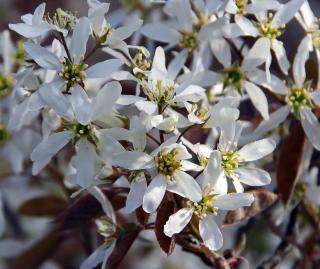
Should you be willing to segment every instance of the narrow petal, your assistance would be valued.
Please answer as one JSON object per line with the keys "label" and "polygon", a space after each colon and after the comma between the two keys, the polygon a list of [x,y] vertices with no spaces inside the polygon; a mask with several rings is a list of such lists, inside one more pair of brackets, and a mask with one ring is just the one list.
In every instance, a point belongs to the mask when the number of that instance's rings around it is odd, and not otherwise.
{"label": "narrow petal", "polygon": [[259,87],[252,83],[247,81],[245,81],[244,84],[244,86],[250,98],[250,99],[255,107],[261,114],[264,119],[269,119],[268,104],[268,102],[266,97],[262,90]]}
{"label": "narrow petal", "polygon": [[131,184],[130,190],[127,197],[125,210],[126,210],[127,213],[131,213],[132,212],[143,204],[143,198],[145,193],[147,189],[147,183],[145,177],[142,179],[138,180],[134,180]]}
{"label": "narrow petal", "polygon": [[263,38],[259,38],[249,52],[245,57],[242,64],[243,69],[246,71],[254,70],[257,67],[266,62],[266,59],[270,57],[270,53],[271,45],[270,40],[267,38],[261,37]]}
{"label": "narrow petal", "polygon": [[36,147],[31,154],[31,160],[34,161],[40,161],[44,159],[50,158],[54,155],[61,149],[72,139],[73,133],[70,131],[64,131],[62,132],[56,133],[51,135],[45,139],[39,144]]}
{"label": "narrow petal", "polygon": [[290,108],[288,106],[284,106],[269,115],[269,119],[267,120],[263,120],[255,130],[254,132],[259,134],[263,134],[271,130],[276,128],[283,122],[284,122],[290,112]]}
{"label": "narrow petal", "polygon": [[75,63],[79,63],[81,59],[85,54],[88,40],[89,37],[91,32],[90,27],[89,19],[85,17],[81,17],[83,18],[80,18],[75,26],[71,40],[71,42],[69,48],[70,53],[72,58]]}
{"label": "narrow petal", "polygon": [[281,42],[277,40],[273,40],[272,43],[272,48],[274,52],[280,67],[281,71],[286,75],[288,74],[288,71],[290,67],[290,64],[286,54],[285,48]]}
{"label": "narrow petal", "polygon": [[270,184],[271,180],[270,174],[264,170],[258,168],[240,167],[242,168],[235,169],[234,172],[238,177],[240,182],[250,186],[262,186]]}
{"label": "narrow petal", "polygon": [[167,180],[166,179],[163,175],[159,174],[154,178],[153,178],[147,189],[143,198],[143,208],[145,212],[150,213],[156,211],[162,200],[166,191],[167,184]]}
{"label": "narrow petal", "polygon": [[149,168],[153,165],[153,158],[149,155],[145,153],[137,151],[127,151],[122,153],[114,154],[113,156],[112,165],[117,166],[132,170],[137,170]]}
{"label": "narrow petal", "polygon": [[212,215],[209,215],[200,220],[199,227],[199,231],[202,239],[204,243],[210,250],[215,251],[220,249],[223,245],[223,237],[221,232]]}
{"label": "narrow petal", "polygon": [[242,207],[247,207],[251,205],[254,200],[254,196],[252,194],[246,193],[231,193],[223,195],[217,197],[217,198],[214,202],[214,206],[218,207],[221,210],[235,210]]}
{"label": "narrow petal", "polygon": [[175,234],[177,234],[181,232],[191,220],[193,213],[193,209],[189,208],[183,208],[178,211],[169,217],[169,218],[164,227],[164,232],[168,237],[172,237]]}
{"label": "narrow petal", "polygon": [[316,149],[320,151],[320,141],[319,137],[320,131],[320,124],[317,118],[309,108],[302,108],[301,110],[300,108],[301,122],[304,130],[308,138],[311,143]]}
{"label": "narrow petal", "polygon": [[185,172],[181,171],[177,171],[174,175],[174,176],[173,180],[169,180],[167,190],[177,194],[183,197],[185,197],[195,202],[197,202],[201,200],[202,196],[202,192],[200,187],[196,180],[191,176]]}
{"label": "narrow petal", "polygon": [[276,142],[272,139],[271,138],[267,138],[257,141],[253,142],[241,148],[237,153],[240,155],[241,161],[248,162],[257,160],[262,158],[268,155],[273,152],[276,146]]}
{"label": "narrow petal", "polygon": [[149,38],[158,41],[173,44],[177,44],[181,36],[179,32],[165,25],[161,24],[150,24],[141,28],[142,33]]}
{"label": "narrow petal", "polygon": [[98,78],[102,78],[107,79],[111,77],[114,72],[118,71],[122,64],[122,61],[118,59],[110,59],[112,60],[108,60],[101,62],[100,62],[88,68],[86,71],[87,78],[93,79]]}
{"label": "narrow petal", "polygon": [[170,63],[168,67],[168,73],[169,77],[167,78],[174,80],[180,72],[186,61],[188,56],[188,54],[187,50],[182,50]]}
{"label": "narrow petal", "polygon": [[92,115],[93,120],[98,119],[103,116],[111,113],[113,110],[114,105],[116,101],[120,96],[121,94],[122,88],[120,83],[116,81],[108,83],[107,83],[98,93],[96,97],[94,98],[93,103],[93,117]]}
{"label": "narrow petal", "polygon": [[83,125],[86,125],[90,122],[92,114],[92,110],[91,101],[82,87],[78,85],[75,86],[75,87],[71,89],[71,94],[67,96],[70,102],[74,112],[77,121]]}
{"label": "narrow petal", "polygon": [[36,44],[29,42],[23,44],[26,51],[35,62],[42,67],[49,70],[60,70],[62,67],[60,61],[57,56],[45,48],[42,47]]}
{"label": "narrow petal", "polygon": [[94,252],[83,261],[80,267],[80,269],[91,269],[95,268],[100,264],[102,263],[105,258],[105,257],[110,255],[113,248],[106,248],[104,244],[103,244],[97,248]]}

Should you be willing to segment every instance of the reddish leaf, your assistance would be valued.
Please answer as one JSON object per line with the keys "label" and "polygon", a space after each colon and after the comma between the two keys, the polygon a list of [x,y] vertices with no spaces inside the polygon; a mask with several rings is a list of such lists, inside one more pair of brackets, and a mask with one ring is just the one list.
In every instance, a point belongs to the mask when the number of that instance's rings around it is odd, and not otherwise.
{"label": "reddish leaf", "polygon": [[38,268],[46,260],[52,256],[54,252],[64,240],[64,236],[60,233],[56,232],[52,232],[36,243],[29,249],[27,250],[18,257],[15,260],[10,266],[10,269],[33,268]]}
{"label": "reddish leaf", "polygon": [[161,248],[167,255],[171,255],[175,247],[176,242],[174,237],[171,238],[166,236],[163,231],[164,230],[164,226],[168,219],[174,212],[175,205],[173,201],[167,201],[163,203],[162,204],[158,210],[155,225],[155,231],[156,237]]}
{"label": "reddish leaf", "polygon": [[64,200],[58,197],[54,196],[41,196],[43,197],[38,197],[30,199],[25,202],[19,207],[18,212],[23,215],[32,216],[44,217],[51,216],[55,216],[59,214],[64,211],[64,210],[67,206],[67,202]]}
{"label": "reddish leaf", "polygon": [[144,211],[142,207],[138,207],[140,208],[136,209],[135,214],[136,212],[136,217],[139,223],[143,226],[147,225],[149,218],[149,214]]}
{"label": "reddish leaf", "polygon": [[141,230],[141,229],[134,224],[125,224],[123,227],[124,230],[120,236],[117,240],[115,247],[108,259],[106,268],[109,269],[116,269],[120,264],[125,257],[127,253],[139,234]]}
{"label": "reddish leaf", "polygon": [[293,127],[289,135],[284,141],[281,147],[277,170],[277,185],[279,194],[284,205],[288,204],[292,196],[295,186],[297,182],[300,170],[303,153],[304,148],[305,136],[304,132],[300,123]]}
{"label": "reddish leaf", "polygon": [[[55,221],[59,225],[59,229],[62,230],[71,229],[77,227],[82,226],[87,223],[100,216],[104,213],[99,202],[89,193],[86,193],[75,199],[72,203]],[[122,193],[126,192],[128,189],[120,188],[113,188],[111,189],[101,189],[104,193],[113,204],[115,210],[121,209],[124,205],[123,198],[116,198]]]}
{"label": "reddish leaf", "polygon": [[256,190],[249,191],[247,192],[253,194],[255,199],[254,200],[253,204],[249,207],[245,207],[232,211],[230,211],[226,214],[224,224],[227,225],[235,224],[245,220],[251,217],[255,216],[259,214],[271,206],[277,199],[277,195],[272,192],[266,190],[260,189]]}

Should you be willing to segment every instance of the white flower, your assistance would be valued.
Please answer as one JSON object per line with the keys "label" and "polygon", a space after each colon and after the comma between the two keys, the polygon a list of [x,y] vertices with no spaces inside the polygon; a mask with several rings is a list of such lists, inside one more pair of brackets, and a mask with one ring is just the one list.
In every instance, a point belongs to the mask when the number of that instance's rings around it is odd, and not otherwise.
{"label": "white flower", "polygon": [[200,198],[196,201],[189,201],[187,207],[181,209],[174,214],[170,216],[164,227],[164,233],[170,237],[181,232],[190,221],[193,215],[197,216],[199,219],[199,232],[204,244],[211,250],[214,251],[219,250],[223,245],[223,239],[222,234],[215,220],[215,216],[222,210],[224,211],[233,210],[246,206],[250,206],[254,199],[253,194],[241,193],[220,194],[215,191],[214,184],[211,189],[206,186],[202,185],[202,190]]}
{"label": "white flower", "polygon": [[133,171],[140,170],[151,170],[152,174],[152,179],[143,197],[143,209],[149,213],[153,212],[157,209],[165,194],[166,190],[188,198],[193,201],[198,199],[200,187],[193,177],[186,173],[186,171],[195,169],[197,166],[187,160],[192,157],[184,146],[180,144],[173,144],[168,140],[149,155],[143,152],[135,151],[128,151],[116,154],[113,157],[113,165],[125,168]]}
{"label": "white flower", "polygon": [[[64,130],[53,134],[44,139],[34,150],[31,155],[31,159],[34,161],[33,168],[33,173],[36,174],[48,163],[55,154],[73,139],[76,143],[77,151],[81,155],[77,155],[80,159],[76,168],[82,169],[83,173],[78,176],[86,178],[80,182],[88,181],[86,176],[88,172],[92,171],[95,164],[95,160],[97,159],[94,147],[98,146],[100,131],[94,126],[93,122],[99,119],[100,117],[105,116],[113,112],[112,109],[115,102],[121,93],[121,85],[117,82],[110,82],[103,87],[99,92],[96,97],[84,104],[81,105],[86,107],[78,114],[72,112],[69,107],[69,103],[65,100],[61,99],[57,100],[60,110],[65,112],[63,116],[66,120],[63,124]],[[77,96],[82,94],[82,91],[78,91],[75,87],[73,95]],[[84,159],[86,164],[92,167],[87,169],[81,164]]]}
{"label": "white flower", "polygon": [[262,12],[256,13],[256,18],[259,22],[256,24],[243,16],[235,16],[236,23],[237,23],[246,35],[257,37],[258,39],[249,52],[242,66],[253,68],[265,63],[268,80],[270,81],[270,72],[269,70],[271,62],[271,48],[274,52],[281,69],[284,74],[288,74],[288,69],[290,68],[290,64],[287,58],[285,49],[282,42],[278,41],[278,37],[282,35],[285,26],[295,15],[298,11],[305,0],[292,0],[284,5],[273,15]]}
{"label": "white flower", "polygon": [[303,128],[309,140],[317,150],[320,150],[320,141],[318,138],[320,131],[320,124],[316,116],[312,111],[315,105],[320,105],[320,89],[313,90],[310,83],[305,81],[306,77],[305,73],[305,64],[308,58],[302,57],[297,53],[293,66],[293,75],[294,83],[290,85],[287,85],[279,79],[272,85],[265,85],[268,87],[277,87],[279,93],[285,96],[286,105],[272,113],[269,120],[262,121],[255,131],[258,134],[262,134],[277,127],[286,119],[290,112],[299,120],[300,120]]}
{"label": "white flower", "polygon": [[79,122],[83,124],[87,124],[87,118],[85,121],[80,115],[87,113],[88,106],[83,104],[88,104],[89,102],[88,96],[83,88],[83,83],[84,79],[97,78],[106,78],[109,76],[121,66],[121,61],[116,59],[108,60],[96,64],[88,68],[88,65],[83,62],[83,58],[86,50],[86,46],[90,32],[88,21],[86,18],[81,18],[75,27],[70,44],[70,55],[60,60],[56,55],[44,48],[31,42],[25,43],[25,48],[27,52],[37,64],[46,70],[53,70],[57,72],[57,74],[52,82],[43,84],[38,91],[41,98],[46,104],[53,108],[58,115],[64,116],[69,112],[62,109],[68,108],[68,106],[62,106],[63,102],[69,103],[73,109]]}

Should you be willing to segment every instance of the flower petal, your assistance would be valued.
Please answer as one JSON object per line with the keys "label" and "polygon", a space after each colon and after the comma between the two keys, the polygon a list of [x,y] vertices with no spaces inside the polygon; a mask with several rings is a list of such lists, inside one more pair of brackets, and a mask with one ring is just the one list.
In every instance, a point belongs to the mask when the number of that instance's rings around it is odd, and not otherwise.
{"label": "flower petal", "polygon": [[175,44],[177,44],[181,36],[179,32],[163,24],[148,24],[141,28],[142,33],[149,38],[158,41],[166,43]]}
{"label": "flower petal", "polygon": [[202,239],[204,243],[210,250],[215,251],[220,249],[223,245],[223,237],[221,232],[212,215],[209,215],[200,220],[199,225],[199,231]]}
{"label": "flower petal", "polygon": [[240,156],[242,162],[243,161],[248,162],[257,160],[262,158],[268,155],[273,152],[276,146],[276,142],[272,139],[271,138],[268,138],[253,142],[244,146],[237,152]]}
{"label": "flower petal", "polygon": [[304,130],[308,138],[311,143],[316,149],[320,151],[320,141],[319,137],[320,131],[320,124],[317,118],[309,108],[302,108],[301,110],[300,108],[301,122]]}
{"label": "flower petal", "polygon": [[125,151],[127,152],[118,153],[113,155],[112,161],[112,165],[121,167],[132,170],[137,170],[149,168],[153,166],[154,165],[153,160],[153,158],[149,155],[145,153],[137,151]]}
{"label": "flower petal", "polygon": [[111,77],[114,72],[118,71],[122,64],[122,61],[118,59],[110,59],[112,60],[108,60],[101,62],[100,62],[88,68],[86,71],[87,78],[93,79],[98,78],[102,78],[107,79]]}
{"label": "flower petal", "polygon": [[147,188],[147,183],[144,175],[142,176],[144,177],[138,180],[136,178],[131,184],[130,190],[127,197],[125,210],[127,213],[131,213],[132,212],[143,204],[143,198]]}
{"label": "flower petal", "polygon": [[214,202],[214,206],[218,207],[221,210],[235,210],[242,207],[246,207],[250,206],[253,202],[255,197],[251,194],[247,193],[230,193],[224,195],[218,196]]}
{"label": "flower petal", "polygon": [[183,197],[185,197],[195,202],[197,202],[201,200],[202,196],[202,192],[200,187],[196,180],[191,176],[185,172],[181,171],[176,171],[174,175],[174,176],[173,180],[169,180],[167,190],[177,194]]}
{"label": "flower petal", "polygon": [[239,181],[247,185],[252,186],[262,186],[267,185],[271,182],[271,178],[269,173],[264,170],[258,168],[250,167],[240,167],[242,168],[235,169],[234,172],[238,177]]}
{"label": "flower petal", "polygon": [[181,232],[186,226],[190,221],[192,217],[194,211],[190,208],[183,208],[178,211],[169,217],[169,218],[164,227],[164,232],[168,237],[172,237],[175,234],[177,234]]}
{"label": "flower petal", "polygon": [[150,213],[154,212],[157,209],[161,202],[163,198],[166,191],[167,183],[165,176],[159,174],[154,178],[153,178],[147,189],[143,198],[143,208],[145,212]]}

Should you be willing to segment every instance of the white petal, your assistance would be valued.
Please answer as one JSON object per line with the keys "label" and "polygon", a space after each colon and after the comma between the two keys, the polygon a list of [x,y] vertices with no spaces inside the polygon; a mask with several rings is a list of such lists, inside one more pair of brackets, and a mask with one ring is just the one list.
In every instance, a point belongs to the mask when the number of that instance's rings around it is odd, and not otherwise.
{"label": "white petal", "polygon": [[231,64],[231,52],[229,44],[223,39],[222,38],[218,38],[211,42],[210,41],[210,46],[213,53],[219,62],[225,67],[229,67]]}
{"label": "white petal", "polygon": [[95,151],[94,145],[92,144],[88,141],[84,139],[81,139],[77,142],[76,147],[76,151],[77,151],[73,161],[74,162],[74,166],[77,172],[76,181],[77,184],[82,187],[85,188],[89,187],[93,182],[97,173],[96,169],[97,159],[97,155]]}
{"label": "white petal", "polygon": [[149,38],[158,41],[173,44],[177,44],[181,36],[179,32],[165,25],[161,24],[150,24],[141,28],[142,33]]}
{"label": "white petal", "polygon": [[255,107],[261,114],[264,119],[268,119],[269,117],[268,106],[268,102],[266,97],[262,90],[259,87],[252,83],[247,81],[245,81],[244,84],[245,89],[248,94],[250,98],[250,99]]}
{"label": "white petal", "polygon": [[310,95],[312,99],[316,104],[320,105],[320,90],[318,87],[318,89],[310,93]]}
{"label": "white petal", "polygon": [[170,63],[168,67],[168,78],[174,80],[177,76],[181,70],[187,60],[188,54],[187,50],[182,50],[179,54],[175,56],[175,57]]}
{"label": "white petal", "polygon": [[167,72],[165,58],[165,53],[162,47],[157,47],[155,53],[152,65],[151,73],[152,77],[153,77],[156,79],[166,76]]}
{"label": "white petal", "polygon": [[267,185],[271,182],[271,178],[269,173],[264,170],[258,168],[248,167],[242,167],[234,170],[234,174],[237,174],[239,178],[239,181],[247,185],[252,186],[262,186]]}
{"label": "white petal", "polygon": [[144,169],[152,167],[153,163],[153,158],[149,155],[145,153],[136,151],[126,151],[128,152],[117,153],[119,154],[114,154],[112,159],[112,165],[117,166],[132,170],[137,170]]}
{"label": "white petal", "polygon": [[60,70],[62,67],[60,61],[57,56],[45,48],[42,47],[36,44],[29,42],[23,44],[26,51],[35,62],[42,67],[46,69],[53,70]]}
{"label": "white petal", "polygon": [[130,23],[124,26],[120,27],[116,29],[115,30],[112,35],[114,35],[116,38],[117,39],[122,41],[128,38],[136,31],[140,28],[143,23],[144,22],[140,19],[136,18],[131,18],[131,19]]}
{"label": "white petal", "polygon": [[141,111],[145,112],[146,114],[150,115],[156,112],[158,108],[156,104],[152,102],[148,101],[140,100],[135,103],[135,104],[137,108]]}
{"label": "white petal", "polygon": [[312,145],[318,150],[320,151],[320,141],[319,137],[320,131],[320,124],[317,118],[309,108],[302,108],[301,110],[300,108],[301,121],[304,131]]}
{"label": "white petal", "polygon": [[174,99],[177,102],[196,102],[203,98],[203,95],[205,91],[205,89],[199,86],[195,85],[191,85],[189,86],[181,91],[182,92],[178,92]]}
{"label": "white petal", "polygon": [[72,139],[73,133],[70,131],[65,131],[57,133],[51,135],[45,139],[39,144],[36,147],[33,151],[31,155],[31,160],[34,161],[40,161],[44,159],[50,158],[54,155],[61,149]]}
{"label": "white petal", "polygon": [[127,213],[131,213],[132,212],[143,204],[143,198],[147,188],[147,183],[145,178],[143,175],[144,179],[138,180],[134,180],[131,184],[130,190],[127,197],[125,210],[126,210]]}
{"label": "white petal", "polygon": [[312,41],[312,37],[309,33],[301,42],[298,48],[298,49],[293,65],[293,72],[294,80],[297,85],[297,86],[302,87],[306,79],[306,74],[305,65],[307,60],[308,60],[310,52],[313,48]]}
{"label": "white petal", "polygon": [[271,46],[270,40],[267,38],[262,37],[257,40],[254,45],[250,50],[248,54],[245,57],[242,64],[243,70],[248,71],[253,70],[257,67],[266,62],[266,58],[267,60],[270,56],[270,52]]}
{"label": "white petal", "polygon": [[221,176],[223,176],[223,172],[221,166],[221,155],[219,151],[215,150],[211,153],[211,154],[207,165],[202,174],[198,177],[198,181],[202,188],[203,189],[208,186],[212,188],[214,187]]}
{"label": "white petal", "polygon": [[251,205],[254,200],[254,196],[252,194],[246,193],[231,193],[223,195],[217,197],[217,198],[214,202],[214,206],[218,207],[221,210],[235,210],[242,207],[247,207]]}
{"label": "white petal", "polygon": [[272,23],[276,25],[280,26],[283,24],[287,24],[294,16],[298,11],[302,5],[305,1],[306,0],[292,0],[283,5],[282,7],[275,15],[273,18]]}
{"label": "white petal", "polygon": [[79,63],[81,58],[85,55],[87,44],[88,39],[91,32],[90,28],[90,24],[88,18],[84,17],[83,17],[78,20],[78,21],[74,28],[72,37],[69,49],[71,56],[71,57],[75,63]]}
{"label": "white petal", "polygon": [[110,5],[109,3],[97,3],[97,5],[95,5],[89,8],[88,15],[88,17],[90,21],[92,29],[96,34],[100,34],[101,29],[103,25],[103,23],[105,19],[105,14],[108,12]]}
{"label": "white petal", "polygon": [[272,139],[271,138],[268,138],[253,142],[244,146],[237,152],[240,156],[242,162],[243,161],[248,162],[257,160],[262,158],[268,155],[273,152],[276,146],[276,142]]}
{"label": "white petal", "polygon": [[111,77],[114,72],[118,71],[121,65],[122,65],[122,61],[118,59],[110,59],[112,60],[108,60],[101,62],[100,62],[88,68],[86,71],[87,78],[93,79],[96,78],[102,78],[107,79]]}
{"label": "white petal", "polygon": [[76,85],[75,87],[71,89],[71,94],[67,96],[70,102],[74,112],[77,121],[83,125],[87,125],[90,121],[91,119],[92,111],[91,102],[83,88],[79,85]]}
{"label": "white petal", "polygon": [[18,23],[16,24],[9,24],[9,29],[10,29],[16,32],[24,37],[33,39],[43,35],[49,31],[50,29],[49,25],[45,24],[39,25],[28,25],[24,23]]}
{"label": "white petal", "polygon": [[91,269],[95,268],[104,261],[105,257],[109,256],[110,255],[112,250],[113,250],[113,247],[106,248],[104,244],[103,244],[97,248],[94,252],[83,261],[80,267],[80,269]]}
{"label": "white petal", "polygon": [[199,227],[199,231],[202,239],[204,243],[210,250],[215,251],[220,249],[223,245],[223,237],[221,232],[212,215],[209,215],[200,220]]}
{"label": "white petal", "polygon": [[255,130],[254,133],[263,134],[269,131],[270,130],[277,128],[287,117],[290,111],[290,109],[288,106],[284,106],[269,115],[269,119],[267,120],[263,120]]}
{"label": "white petal", "polygon": [[258,36],[259,32],[256,26],[250,20],[245,17],[241,15],[236,15],[235,17],[235,21],[240,27],[243,31],[244,31],[245,35],[249,35],[254,37]]}
{"label": "white petal", "polygon": [[62,92],[64,85],[63,81],[56,81],[58,82],[53,82],[49,84],[43,84],[43,86],[38,90],[41,98],[45,103],[49,106],[60,116],[68,120],[72,120],[74,118],[74,114],[72,108],[70,107],[70,103],[66,96],[67,95],[62,94]]}
{"label": "white petal", "polygon": [[166,179],[163,175],[159,174],[154,178],[153,178],[147,189],[143,198],[143,208],[145,212],[150,213],[156,211],[162,200],[166,191],[167,184],[167,180]]}
{"label": "white petal", "polygon": [[189,208],[183,208],[178,211],[169,217],[169,218],[164,227],[164,232],[168,237],[172,237],[175,234],[177,234],[181,232],[187,225],[190,221],[192,217],[193,213],[193,209]]}
{"label": "white petal", "polygon": [[98,119],[103,116],[109,114],[113,111],[113,107],[116,101],[120,96],[121,94],[122,88],[120,83],[116,81],[108,83],[98,92],[98,93],[96,97],[94,98],[93,103],[93,120]]}
{"label": "white petal", "polygon": [[287,57],[285,49],[283,45],[280,41],[276,40],[273,40],[272,43],[272,48],[274,52],[280,67],[281,71],[286,75],[288,74],[288,71],[290,67],[290,64]]}
{"label": "white petal", "polygon": [[202,192],[200,187],[196,180],[191,176],[185,172],[181,171],[176,171],[174,175],[174,176],[173,180],[169,180],[168,183],[167,190],[177,194],[183,197],[185,197],[195,202],[197,202],[201,200],[202,196]]}

